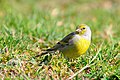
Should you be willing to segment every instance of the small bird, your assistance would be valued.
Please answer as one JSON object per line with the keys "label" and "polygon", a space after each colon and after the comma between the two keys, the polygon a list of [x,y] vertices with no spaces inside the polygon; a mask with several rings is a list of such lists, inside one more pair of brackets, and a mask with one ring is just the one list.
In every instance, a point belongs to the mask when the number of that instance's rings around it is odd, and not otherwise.
{"label": "small bird", "polygon": [[43,55],[49,53],[53,53],[57,51],[60,51],[65,57],[66,58],[74,59],[85,53],[88,49],[90,45],[91,41],[91,32],[90,27],[85,24],[80,24],[82,25],[77,26],[76,30],[73,32],[69,34],[60,41],[54,46],[52,48],[48,49],[44,52],[39,55]]}

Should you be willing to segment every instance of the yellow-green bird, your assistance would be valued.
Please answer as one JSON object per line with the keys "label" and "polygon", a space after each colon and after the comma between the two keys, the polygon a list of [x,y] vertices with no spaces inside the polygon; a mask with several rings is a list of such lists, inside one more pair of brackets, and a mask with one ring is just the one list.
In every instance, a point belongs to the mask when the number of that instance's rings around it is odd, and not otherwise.
{"label": "yellow-green bird", "polygon": [[90,27],[85,24],[80,24],[82,25],[77,26],[76,30],[73,32],[69,34],[60,41],[54,46],[52,48],[48,49],[40,55],[43,55],[49,53],[53,53],[58,50],[58,51],[62,52],[65,57],[72,59],[76,58],[85,53],[88,49],[90,45],[91,41],[91,32]]}

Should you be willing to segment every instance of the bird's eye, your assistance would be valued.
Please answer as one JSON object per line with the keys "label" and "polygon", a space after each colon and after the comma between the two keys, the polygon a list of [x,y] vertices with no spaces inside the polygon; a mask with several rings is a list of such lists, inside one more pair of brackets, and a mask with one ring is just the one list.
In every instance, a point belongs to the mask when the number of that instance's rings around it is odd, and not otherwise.
{"label": "bird's eye", "polygon": [[85,29],[84,27],[83,30]]}

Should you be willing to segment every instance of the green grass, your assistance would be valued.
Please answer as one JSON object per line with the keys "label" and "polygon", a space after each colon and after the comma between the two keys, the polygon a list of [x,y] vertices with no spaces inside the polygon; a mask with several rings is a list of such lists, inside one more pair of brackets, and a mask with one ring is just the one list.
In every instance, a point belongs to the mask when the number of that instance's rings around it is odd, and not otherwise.
{"label": "green grass", "polygon": [[[22,80],[25,79],[29,80],[30,79],[35,79],[35,80],[39,79],[43,80],[52,79],[50,80],[59,79],[65,79],[69,77],[74,73],[68,69],[73,68],[74,72],[76,72],[82,68],[92,60],[92,59],[96,54],[98,50],[101,43],[104,42],[101,50],[98,56],[93,63],[96,64],[86,69],[79,74],[73,79],[79,80],[86,79],[92,79],[99,80],[97,79],[108,80],[115,80],[120,79],[120,12],[119,8],[120,8],[119,4],[120,2],[116,0],[105,0],[107,1],[101,0],[75,0],[77,1],[71,0],[62,1],[60,0],[53,0],[49,1],[45,0],[25,0],[27,1],[21,0],[11,0],[7,1],[3,0],[0,0],[0,79],[10,80],[14,79],[18,80],[18,79]],[[60,40],[66,35],[71,32],[75,29],[77,25],[82,24],[80,23],[84,23],[90,26],[92,31],[92,43],[87,53],[81,56],[76,60],[77,64],[73,64],[65,59],[64,59],[63,55],[59,54],[55,54],[51,56],[48,56],[49,60],[48,64],[43,64],[43,66],[39,66],[39,63],[43,60],[44,56],[38,58],[34,58],[35,54],[36,55],[43,50],[47,49],[47,48],[51,47]]]}

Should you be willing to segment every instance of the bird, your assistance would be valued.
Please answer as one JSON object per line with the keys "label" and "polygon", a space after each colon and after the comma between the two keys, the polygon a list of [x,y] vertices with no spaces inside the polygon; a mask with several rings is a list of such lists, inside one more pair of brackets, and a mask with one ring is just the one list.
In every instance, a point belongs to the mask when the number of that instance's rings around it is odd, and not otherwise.
{"label": "bird", "polygon": [[40,54],[39,56],[41,56],[50,53],[48,54],[52,53],[55,53],[57,51],[61,52],[64,56],[65,58],[74,59],[80,56],[85,53],[88,49],[91,43],[91,30],[89,26],[85,24],[81,24],[77,26],[75,30],[75,31],[72,32],[66,36],[52,47],[53,48],[50,48]]}

